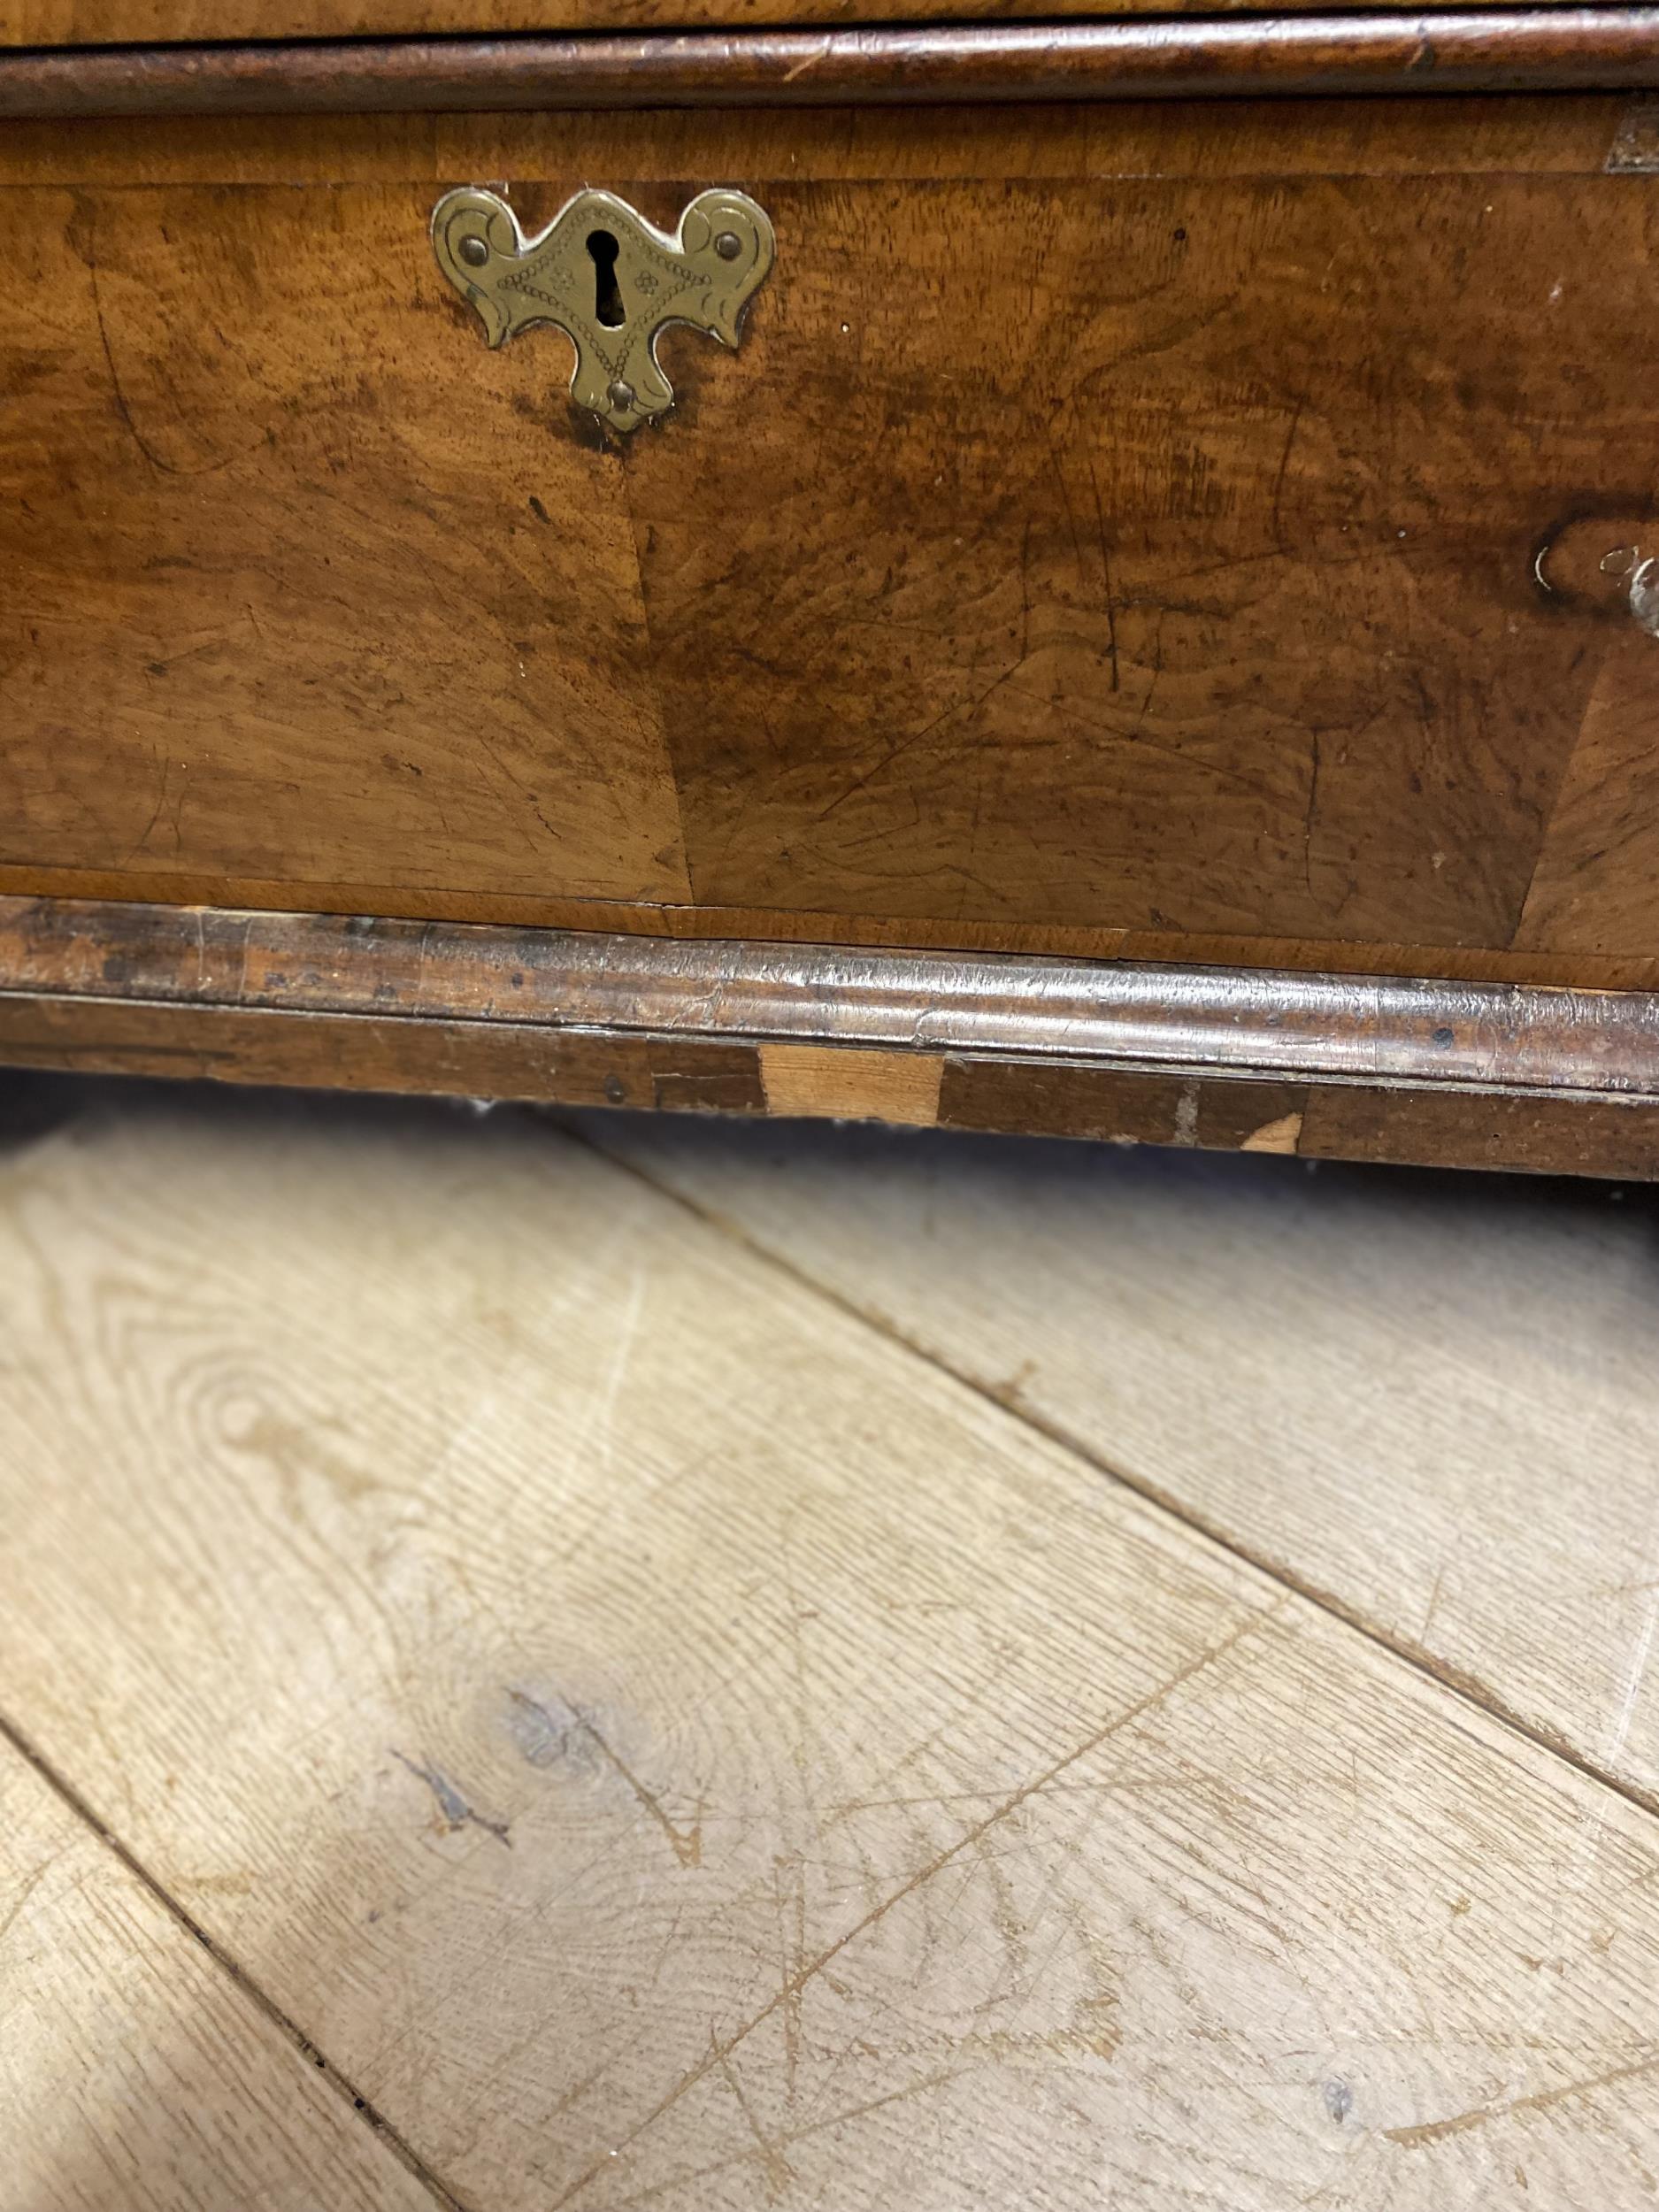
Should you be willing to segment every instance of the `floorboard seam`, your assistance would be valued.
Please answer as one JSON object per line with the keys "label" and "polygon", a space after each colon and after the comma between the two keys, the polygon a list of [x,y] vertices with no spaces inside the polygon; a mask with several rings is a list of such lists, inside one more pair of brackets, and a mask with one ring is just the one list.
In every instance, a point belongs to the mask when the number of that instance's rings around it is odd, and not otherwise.
{"label": "floorboard seam", "polygon": [[76,1788],[9,1716],[0,1712],[0,1736],[213,1961],[252,2005],[325,2078],[336,2093],[346,2099],[355,2114],[446,2212],[469,2212],[469,2207],[429,2169],[403,2136],[234,1959],[188,1913]]}
{"label": "floorboard seam", "polygon": [[823,1281],[726,1216],[659,1179],[628,1158],[611,1151],[587,1131],[558,1121],[556,1128],[810,1292],[1073,1457],[1096,1475],[1132,1494],[1225,1555],[1296,1595],[1452,1697],[1650,1817],[1659,1818],[1659,1798],[1594,1763],[1571,1745],[1518,1713],[1479,1681],[1370,1620],[1340,1598],[1263,1553],[1257,1552],[1155,1485],[1116,1465],[1085,1441],[918,1342],[894,1323]]}

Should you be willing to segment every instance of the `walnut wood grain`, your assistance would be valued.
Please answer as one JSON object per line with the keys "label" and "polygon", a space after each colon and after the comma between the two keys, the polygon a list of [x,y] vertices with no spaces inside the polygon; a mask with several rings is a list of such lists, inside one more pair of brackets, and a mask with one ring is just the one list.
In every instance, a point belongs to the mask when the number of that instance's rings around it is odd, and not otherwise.
{"label": "walnut wood grain", "polygon": [[1526,174],[1600,178],[1651,134],[1659,108],[1648,95],[1609,93],[1456,96],[1243,99],[1221,103],[1018,104],[967,115],[956,108],[844,107],[802,114],[767,108],[425,115],[205,116],[12,121],[0,134],[0,183],[39,186],[422,184],[442,192],[460,180],[509,179],[515,192],[598,175],[674,188],[707,175],[828,183],[938,184],[949,180],[1046,179],[1059,182],[1256,177]]}
{"label": "walnut wood grain", "polygon": [[[22,611],[0,674],[0,879],[10,887],[752,934],[824,935],[1346,969],[1379,966],[1628,986],[1653,981],[1658,895],[1639,855],[1640,806],[1595,762],[1640,741],[1651,650],[1611,556],[1651,557],[1659,440],[1643,372],[1659,323],[1640,266],[1659,177],[1584,173],[1624,111],[1613,100],[1529,104],[1539,165],[1479,101],[1350,109],[1317,142],[1323,168],[1273,167],[1271,104],[1248,106],[1204,173],[1192,114],[1141,108],[1064,144],[1069,177],[1021,178],[1033,116],[957,115],[953,178],[920,190],[898,118],[803,119],[806,180],[791,178],[787,134],[741,117],[587,119],[563,155],[551,125],[512,124],[534,173],[518,203],[533,223],[583,173],[604,174],[672,221],[687,173],[737,175],[780,223],[780,260],[736,356],[671,336],[680,417],[625,453],[595,450],[564,403],[564,342],[545,334],[489,355],[429,259],[422,227],[450,140],[428,130],[403,183],[384,129],[298,136],[299,188],[278,185],[278,127],[257,134],[266,183],[162,182],[142,126],[85,126],[104,172],[96,188],[8,188],[19,309],[0,341],[11,403],[1,535]],[[460,119],[457,173],[499,176],[488,122]],[[148,186],[112,183],[124,143]]]}
{"label": "walnut wood grain", "polygon": [[[896,193],[884,210],[884,249],[934,309],[923,316],[868,263],[874,211],[772,187],[775,219],[814,243],[754,334],[757,372],[793,403],[750,412],[729,382],[699,390],[696,440],[658,439],[631,456],[627,494],[646,535],[645,593],[691,879],[700,902],[897,916],[1118,925],[1139,932],[1510,947],[1539,868],[1575,862],[1600,882],[1615,864],[1556,803],[1594,696],[1640,727],[1648,649],[1615,577],[1558,583],[1552,550],[1589,510],[1598,559],[1654,539],[1659,434],[1634,373],[1659,314],[1624,273],[1643,262],[1659,180],[1323,179]],[[1651,953],[1649,880],[1635,876],[1597,955]],[[722,495],[723,528],[703,518],[711,468]],[[999,311],[1034,285],[1034,319]]]}
{"label": "walnut wood grain", "polygon": [[893,28],[661,33],[652,35],[70,49],[0,56],[0,118],[133,116],[217,112],[288,113],[770,104],[787,106],[1165,98],[1606,88],[1659,84],[1659,9],[1629,6],[1395,13]]}
{"label": "walnut wood grain", "polygon": [[[124,867],[207,853],[257,872],[386,874],[409,884],[465,879],[534,891],[680,900],[690,895],[648,647],[635,543],[616,457],[542,434],[534,419],[548,365],[528,348],[494,356],[442,305],[419,191],[19,194],[11,201],[17,278],[29,303],[2,339],[10,434],[0,463],[15,619],[0,672],[0,847],[7,859],[121,855]],[[357,273],[331,305],[316,289],[345,237]]]}

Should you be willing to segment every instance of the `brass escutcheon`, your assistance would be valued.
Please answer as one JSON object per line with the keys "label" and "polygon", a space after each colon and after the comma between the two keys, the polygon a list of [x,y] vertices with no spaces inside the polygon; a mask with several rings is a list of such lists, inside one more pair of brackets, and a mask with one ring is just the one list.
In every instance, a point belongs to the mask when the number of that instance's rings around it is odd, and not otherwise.
{"label": "brass escutcheon", "polygon": [[627,433],[669,411],[675,395],[655,355],[658,334],[674,323],[687,324],[735,349],[746,304],[772,267],[775,242],[769,218],[755,202],[733,188],[704,189],[685,207],[674,235],[664,234],[615,195],[590,188],[573,196],[542,232],[526,241],[511,208],[494,192],[469,186],[446,192],[434,208],[430,233],[440,269],[481,317],[492,349],[534,324],[554,324],[572,338],[576,354],[571,396],[618,433]]}

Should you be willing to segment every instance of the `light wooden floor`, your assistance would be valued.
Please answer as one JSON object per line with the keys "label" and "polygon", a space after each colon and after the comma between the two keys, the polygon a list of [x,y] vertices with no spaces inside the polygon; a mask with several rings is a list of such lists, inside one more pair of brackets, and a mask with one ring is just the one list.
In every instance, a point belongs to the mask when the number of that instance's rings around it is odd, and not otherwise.
{"label": "light wooden floor", "polygon": [[7,2212],[468,2208],[468,2212],[1080,2212],[1084,2209],[1617,2212],[1659,2195],[1659,1210],[1653,1194],[816,1128],[781,1129],[0,1082],[0,2205]]}

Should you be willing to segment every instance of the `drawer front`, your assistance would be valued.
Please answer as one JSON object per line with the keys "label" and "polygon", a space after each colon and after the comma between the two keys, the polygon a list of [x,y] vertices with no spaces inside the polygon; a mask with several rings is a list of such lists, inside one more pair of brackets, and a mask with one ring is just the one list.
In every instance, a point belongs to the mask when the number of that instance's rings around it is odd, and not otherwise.
{"label": "drawer front", "polygon": [[169,187],[9,194],[28,307],[7,330],[5,385],[17,394],[4,447],[11,560],[23,569],[26,617],[4,675],[5,860],[86,869],[560,893],[580,897],[684,900],[688,888],[627,509],[611,463],[540,420],[548,363],[488,354],[431,264],[420,190],[377,187]]}
{"label": "drawer front", "polygon": [[[1140,950],[1432,966],[1464,953],[1635,974],[1655,949],[1653,733],[1659,674],[1659,425],[1652,403],[1659,177],[1606,168],[1627,104],[1594,97],[977,113],[119,125],[14,134],[3,157],[13,304],[4,331],[5,555],[13,610],[0,681],[0,866],[6,886],[569,921],[649,905],[683,926]],[[426,223],[442,189],[495,181],[531,232],[585,183],[607,186],[664,229],[701,186],[739,185],[770,215],[778,254],[733,353],[679,329],[661,347],[680,403],[664,425],[618,442],[569,407],[570,342],[543,327],[495,349],[434,260]]]}

